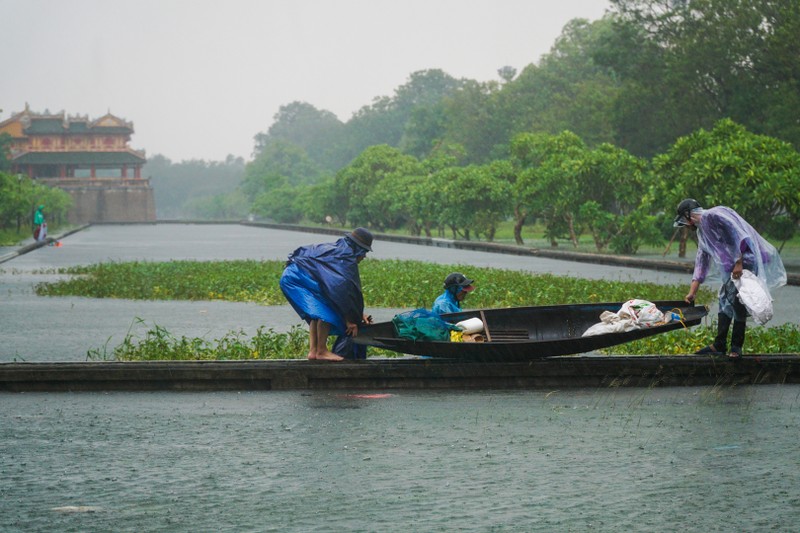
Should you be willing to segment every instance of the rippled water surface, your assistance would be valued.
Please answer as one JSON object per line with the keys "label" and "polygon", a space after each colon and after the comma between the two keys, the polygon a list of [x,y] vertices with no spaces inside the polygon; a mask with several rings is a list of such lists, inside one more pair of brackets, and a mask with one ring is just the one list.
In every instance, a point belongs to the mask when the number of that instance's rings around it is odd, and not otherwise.
{"label": "rippled water surface", "polygon": [[377,391],[376,395],[318,392],[210,393],[0,394],[0,531],[688,531],[794,531],[800,521],[800,385],[754,387],[482,392]]}

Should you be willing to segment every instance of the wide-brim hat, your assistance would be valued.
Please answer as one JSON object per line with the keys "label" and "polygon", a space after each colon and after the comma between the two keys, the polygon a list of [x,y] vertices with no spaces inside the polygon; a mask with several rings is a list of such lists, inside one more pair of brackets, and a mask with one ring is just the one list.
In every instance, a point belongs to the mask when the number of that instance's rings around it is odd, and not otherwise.
{"label": "wide-brim hat", "polygon": [[372,252],[371,245],[373,241],[373,236],[371,232],[365,228],[359,226],[350,233],[344,235],[351,239],[359,246],[368,252]]}

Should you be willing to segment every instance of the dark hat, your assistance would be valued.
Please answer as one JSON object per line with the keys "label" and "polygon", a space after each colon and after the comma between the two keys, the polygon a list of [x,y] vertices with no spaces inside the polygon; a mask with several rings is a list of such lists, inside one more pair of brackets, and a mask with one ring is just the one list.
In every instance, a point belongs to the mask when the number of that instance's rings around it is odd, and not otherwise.
{"label": "dark hat", "polygon": [[367,251],[372,252],[371,245],[373,241],[373,236],[371,232],[365,228],[359,227],[355,229],[349,234],[346,234],[346,236],[350,237],[356,244]]}
{"label": "dark hat", "polygon": [[674,220],[673,226],[676,227],[689,225],[690,216],[693,210],[702,207],[696,199],[687,198],[680,202],[676,210],[677,214]]}
{"label": "dark hat", "polygon": [[471,285],[475,282],[461,273],[457,272],[453,272],[446,277],[444,281],[444,288],[447,289],[457,287],[465,291],[470,292],[475,288]]}

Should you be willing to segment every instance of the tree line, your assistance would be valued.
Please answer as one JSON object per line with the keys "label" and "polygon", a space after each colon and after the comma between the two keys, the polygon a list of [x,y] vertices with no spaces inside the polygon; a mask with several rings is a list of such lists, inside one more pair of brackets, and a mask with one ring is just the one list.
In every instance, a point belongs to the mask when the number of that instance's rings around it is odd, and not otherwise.
{"label": "tree line", "polygon": [[[534,220],[542,222],[550,242],[590,235],[597,249],[632,253],[643,244],[672,236],[669,220],[678,200],[691,195],[707,206],[726,203],[781,242],[792,235],[800,218],[797,150],[800,146],[800,4],[793,0],[611,0],[611,10],[599,21],[571,20],[547,54],[520,70],[500,67],[497,81],[456,79],[439,69],[415,72],[389,96],[377,97],[345,122],[305,101],[282,105],[268,130],[256,134],[251,162],[229,158],[225,163],[185,162],[174,164],[159,155],[147,163],[160,207],[208,218],[240,218],[250,214],[282,222],[331,221],[344,225],[369,225],[377,229],[406,228],[415,235],[448,230],[458,238],[493,238],[499,220],[514,220],[516,241],[523,244],[522,227]],[[208,177],[195,182],[190,203],[183,196],[193,174]]]}
{"label": "tree line", "polygon": [[256,215],[284,222],[334,220],[341,224],[368,224],[378,229],[405,227],[417,235],[448,227],[454,236],[492,238],[499,220],[514,219],[516,242],[522,243],[521,227],[534,218],[543,221],[547,238],[577,240],[582,233],[590,234],[597,248],[632,253],[642,244],[666,239],[673,232],[668,222],[679,199],[690,196],[707,205],[726,204],[738,210],[759,229],[782,241],[792,236],[800,216],[800,166],[797,149],[800,145],[800,40],[800,4],[787,0],[614,0],[609,14],[594,22],[576,19],[566,25],[550,52],[518,73],[510,66],[498,70],[500,81],[456,80],[439,69],[415,72],[391,97],[377,98],[343,124],[333,114],[301,101],[282,106],[269,130],[255,135],[254,159],[247,164],[241,189]]}

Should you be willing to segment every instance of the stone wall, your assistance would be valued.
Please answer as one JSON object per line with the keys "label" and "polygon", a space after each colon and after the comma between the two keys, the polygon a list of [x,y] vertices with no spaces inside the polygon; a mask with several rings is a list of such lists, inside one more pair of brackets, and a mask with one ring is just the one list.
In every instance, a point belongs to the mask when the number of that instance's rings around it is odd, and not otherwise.
{"label": "stone wall", "polygon": [[98,222],[152,222],[156,220],[154,192],[148,179],[78,178],[68,178],[64,179],[44,179],[48,185],[59,188],[70,194],[74,204],[66,216],[69,224],[80,224]]}

